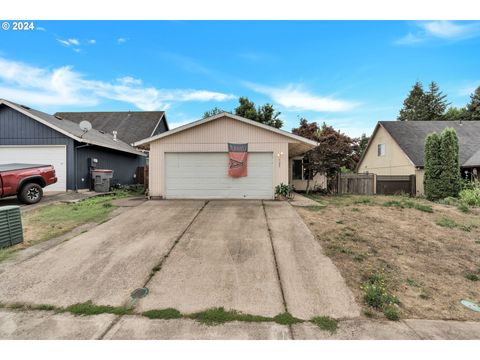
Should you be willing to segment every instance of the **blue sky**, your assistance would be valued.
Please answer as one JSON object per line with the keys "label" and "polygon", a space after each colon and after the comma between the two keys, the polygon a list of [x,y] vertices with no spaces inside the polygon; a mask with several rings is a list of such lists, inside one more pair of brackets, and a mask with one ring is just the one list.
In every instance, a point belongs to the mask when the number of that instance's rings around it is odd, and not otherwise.
{"label": "blue sky", "polygon": [[216,106],[229,111],[236,107],[238,96],[247,96],[258,105],[269,102],[282,112],[281,118],[285,121],[284,129],[289,131],[298,124],[298,116],[304,117],[311,121],[326,122],[353,136],[371,132],[377,120],[395,120],[406,94],[416,80],[425,84],[433,80],[437,81],[453,105],[462,106],[469,100],[469,95],[480,83],[480,22],[424,21],[217,21],[36,21],[34,31],[0,30],[0,97],[23,103],[47,112],[67,111],[166,110],[169,123],[174,126],[199,119],[204,111]]}

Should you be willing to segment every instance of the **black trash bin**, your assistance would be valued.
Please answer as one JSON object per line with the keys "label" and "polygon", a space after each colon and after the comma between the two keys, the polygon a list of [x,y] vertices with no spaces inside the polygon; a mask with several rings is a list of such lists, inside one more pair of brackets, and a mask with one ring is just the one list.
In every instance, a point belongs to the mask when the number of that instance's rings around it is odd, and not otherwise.
{"label": "black trash bin", "polygon": [[103,169],[96,169],[92,171],[92,178],[94,186],[94,191],[97,192],[108,192],[110,189],[111,184],[110,183],[113,176],[113,170]]}

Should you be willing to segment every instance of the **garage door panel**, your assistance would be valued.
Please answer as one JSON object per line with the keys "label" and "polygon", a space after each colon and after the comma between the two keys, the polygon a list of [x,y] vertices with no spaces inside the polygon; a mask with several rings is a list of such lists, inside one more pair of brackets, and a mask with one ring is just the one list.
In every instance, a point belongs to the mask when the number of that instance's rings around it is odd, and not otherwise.
{"label": "garage door panel", "polygon": [[67,172],[66,169],[66,146],[0,146],[0,164],[15,163],[23,163],[45,165],[53,165],[55,169],[57,178],[58,179],[57,183],[50,185],[44,188],[44,192],[55,191],[66,191]]}
{"label": "garage door panel", "polygon": [[165,160],[166,198],[234,198],[271,199],[273,195],[273,153],[248,153],[248,177],[234,178],[228,176],[228,153],[166,153]]}

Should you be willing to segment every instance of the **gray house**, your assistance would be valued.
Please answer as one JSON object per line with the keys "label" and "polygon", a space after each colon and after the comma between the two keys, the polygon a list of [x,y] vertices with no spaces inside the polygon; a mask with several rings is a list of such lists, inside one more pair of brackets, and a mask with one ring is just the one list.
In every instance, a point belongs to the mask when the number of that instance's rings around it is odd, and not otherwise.
{"label": "gray house", "polygon": [[[94,126],[89,132],[83,132],[77,123],[63,118],[50,115],[0,98],[0,164],[7,163],[27,163],[50,164],[55,167],[58,179],[58,183],[48,186],[44,191],[60,191],[90,188],[89,166],[97,160],[97,168],[114,169],[114,176],[112,182],[116,184],[134,184],[137,167],[145,165],[147,154],[136,149],[113,134],[98,130]],[[121,132],[129,133],[125,126]]]}

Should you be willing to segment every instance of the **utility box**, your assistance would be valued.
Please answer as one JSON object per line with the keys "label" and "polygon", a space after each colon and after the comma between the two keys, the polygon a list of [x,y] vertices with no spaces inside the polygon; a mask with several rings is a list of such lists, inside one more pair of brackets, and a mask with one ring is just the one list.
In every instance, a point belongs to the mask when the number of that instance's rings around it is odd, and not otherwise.
{"label": "utility box", "polygon": [[23,242],[23,231],[21,219],[20,207],[12,205],[13,206],[4,206],[0,207],[0,248],[12,246]]}
{"label": "utility box", "polygon": [[113,170],[101,169],[94,169],[96,170],[92,170],[92,178],[94,186],[94,191],[97,192],[107,192],[110,190],[111,180],[113,176]]}

